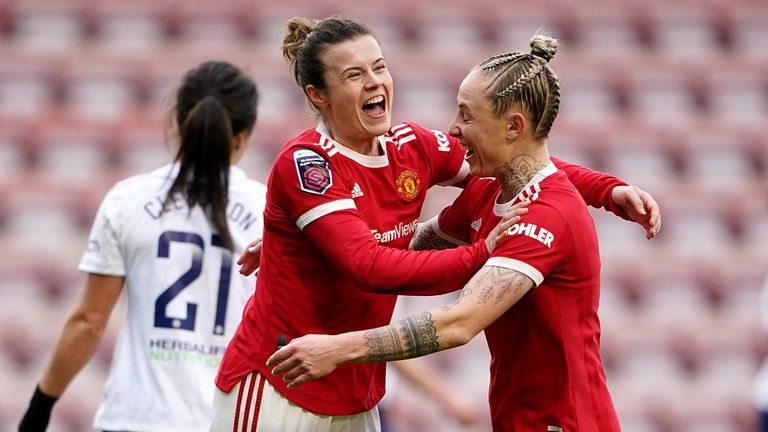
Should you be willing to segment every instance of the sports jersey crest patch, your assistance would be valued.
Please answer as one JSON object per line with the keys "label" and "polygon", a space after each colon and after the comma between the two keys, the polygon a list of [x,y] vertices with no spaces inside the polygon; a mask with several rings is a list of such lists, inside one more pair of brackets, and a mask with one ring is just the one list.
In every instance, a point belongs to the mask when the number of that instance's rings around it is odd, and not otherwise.
{"label": "sports jersey crest patch", "polygon": [[420,191],[420,180],[417,173],[411,170],[404,170],[398,177],[395,183],[398,194],[404,199],[408,201],[414,200]]}
{"label": "sports jersey crest patch", "polygon": [[316,153],[309,150],[297,150],[293,155],[301,190],[305,192],[316,194],[323,194],[332,184],[332,174],[328,162]]}

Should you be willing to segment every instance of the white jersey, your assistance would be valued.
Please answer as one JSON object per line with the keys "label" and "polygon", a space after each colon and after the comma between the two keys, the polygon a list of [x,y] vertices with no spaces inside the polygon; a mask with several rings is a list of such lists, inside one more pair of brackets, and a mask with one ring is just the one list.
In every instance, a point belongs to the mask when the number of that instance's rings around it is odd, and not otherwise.
{"label": "white jersey", "polygon": [[[239,275],[233,254],[225,248],[200,207],[189,210],[183,200],[176,200],[169,211],[161,215],[162,202],[179,168],[175,164],[118,182],[104,198],[93,225],[87,249],[78,267],[85,272],[125,277],[128,299],[127,323],[120,333],[106,387],[94,421],[95,429],[164,432],[207,431],[210,425],[215,375],[222,355],[241,317],[242,311],[255,286],[255,278]],[[228,224],[237,252],[262,234],[266,186],[247,178],[242,170],[231,167],[229,181]]]}

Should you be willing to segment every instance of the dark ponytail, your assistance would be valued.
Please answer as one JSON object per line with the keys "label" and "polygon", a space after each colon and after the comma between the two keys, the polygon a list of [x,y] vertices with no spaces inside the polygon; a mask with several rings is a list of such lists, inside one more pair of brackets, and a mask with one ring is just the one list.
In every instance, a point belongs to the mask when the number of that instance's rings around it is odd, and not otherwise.
{"label": "dark ponytail", "polygon": [[228,227],[226,215],[229,185],[229,169],[235,136],[244,131],[250,133],[255,123],[258,93],[254,82],[228,62],[206,62],[186,74],[176,96],[176,122],[179,128],[180,146],[175,159],[179,164],[179,171],[170,188],[163,207],[167,208],[177,194],[183,196],[190,209],[197,205],[203,208],[219,235],[225,247],[234,250],[234,242]]}

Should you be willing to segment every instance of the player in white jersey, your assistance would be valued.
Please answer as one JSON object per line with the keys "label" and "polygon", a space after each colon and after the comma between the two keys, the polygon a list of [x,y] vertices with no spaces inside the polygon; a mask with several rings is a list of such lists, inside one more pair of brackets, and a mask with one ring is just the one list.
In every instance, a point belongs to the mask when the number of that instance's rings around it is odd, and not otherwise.
{"label": "player in white jersey", "polygon": [[231,251],[242,249],[249,241],[262,235],[266,187],[233,166],[243,155],[256,118],[258,92],[253,81],[227,62],[207,62],[187,73],[177,94],[175,112],[181,142],[174,164],[118,182],[104,198],[94,222],[87,249],[78,267],[89,275],[82,299],[66,324],[51,359],[19,428],[21,432],[46,430],[53,404],[94,352],[123,286],[127,291],[128,315],[115,350],[112,367],[93,427],[98,430],[173,432],[205,431],[209,428],[214,387],[213,380],[221,357],[241,317],[242,310],[255,285],[255,278],[239,276]]}
{"label": "player in white jersey", "polygon": [[[768,357],[766,357],[763,362],[758,372],[753,385],[753,402],[758,414],[758,426],[757,430],[761,432],[768,432]],[[768,278],[767,276],[760,293],[760,319],[762,328],[765,334],[768,334]]]}

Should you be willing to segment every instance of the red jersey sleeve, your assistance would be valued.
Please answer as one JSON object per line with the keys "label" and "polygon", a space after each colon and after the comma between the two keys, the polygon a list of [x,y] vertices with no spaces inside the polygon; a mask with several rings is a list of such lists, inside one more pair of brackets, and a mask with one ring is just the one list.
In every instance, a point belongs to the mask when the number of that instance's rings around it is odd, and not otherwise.
{"label": "red jersey sleeve", "polygon": [[569,180],[575,187],[588,205],[595,208],[604,208],[622,218],[630,221],[630,219],[624,210],[613,202],[611,195],[613,188],[617,186],[625,186],[627,183],[609,174],[593,170],[552,157],[551,160],[557,168],[563,170],[566,174]]}
{"label": "red jersey sleeve", "polygon": [[484,242],[480,241],[473,245],[439,251],[413,251],[390,248],[379,245],[372,235],[368,226],[356,211],[343,211],[332,213],[316,220],[304,229],[306,235],[341,272],[351,278],[365,291],[385,294],[436,295],[451,292],[461,288],[482,265],[489,255]]}
{"label": "red jersey sleeve", "polygon": [[276,190],[272,196],[280,200],[280,206],[296,224],[301,229],[316,219],[330,213],[341,210],[355,209],[355,205],[351,197],[350,188],[335,174],[332,159],[324,157],[319,153],[306,148],[296,147],[294,151],[284,153],[275,163],[272,176],[279,180],[270,182],[270,187]]}
{"label": "red jersey sleeve", "polygon": [[567,222],[564,214],[551,204],[537,200],[528,205],[529,211],[520,221],[509,229],[509,235],[498,243],[486,265],[503,267],[519,271],[532,279],[536,286],[540,285],[546,276],[562,262],[572,254],[572,240],[567,229]]}
{"label": "red jersey sleeve", "polygon": [[295,223],[321,252],[345,275],[355,281],[362,290],[379,293],[419,295],[436,295],[454,291],[462,287],[482,265],[489,255],[485,244],[481,241],[472,246],[438,252],[413,252],[381,246],[372,235],[370,228],[358,211],[352,198],[349,185],[342,184],[338,176],[334,176],[333,156],[324,157],[319,153],[310,149],[298,147],[291,152],[286,152],[275,163],[273,174],[272,193]]}
{"label": "red jersey sleeve", "polygon": [[453,203],[442,210],[438,216],[436,231],[439,236],[458,245],[469,244],[471,241],[466,227],[470,225],[470,213],[467,209],[470,200],[468,192],[466,188],[454,201]]}
{"label": "red jersey sleeve", "polygon": [[443,132],[427,129],[414,123],[404,123],[392,127],[389,134],[392,139],[399,148],[404,145],[417,145],[424,160],[428,161],[431,167],[430,186],[437,184],[447,186],[460,184],[469,174],[469,165],[464,161],[465,152],[460,145],[457,139]]}

